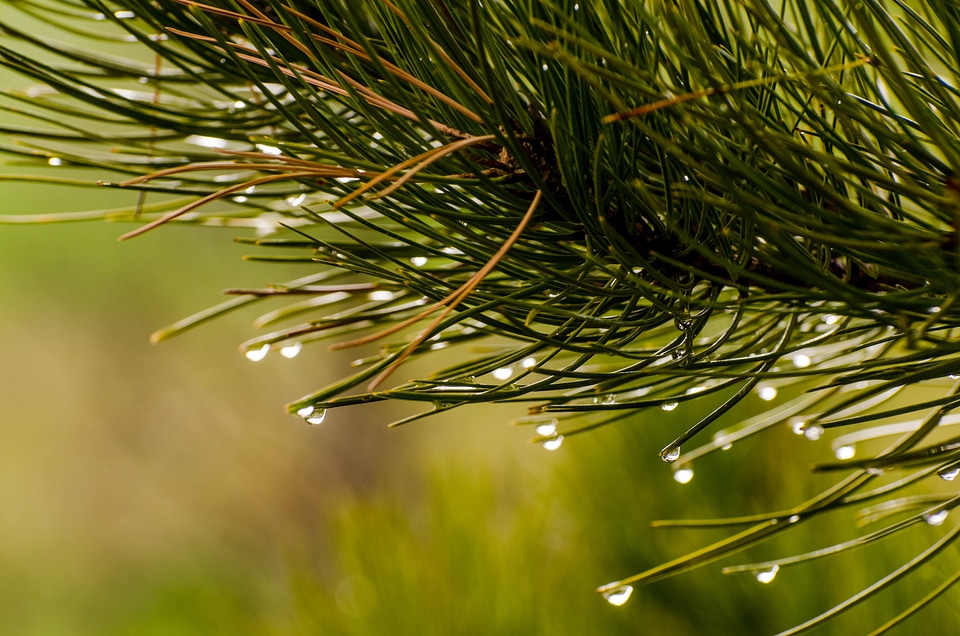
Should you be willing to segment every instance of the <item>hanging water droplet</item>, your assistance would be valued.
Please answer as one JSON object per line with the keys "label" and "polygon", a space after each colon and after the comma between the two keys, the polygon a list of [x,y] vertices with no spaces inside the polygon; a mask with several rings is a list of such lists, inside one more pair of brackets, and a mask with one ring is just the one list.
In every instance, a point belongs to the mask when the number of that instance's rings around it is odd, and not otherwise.
{"label": "hanging water droplet", "polygon": [[856,452],[854,445],[845,445],[838,447],[835,451],[835,455],[838,460],[846,460],[850,459],[854,457]]}
{"label": "hanging water droplet", "polygon": [[302,343],[296,341],[295,343],[285,346],[280,349],[280,354],[287,359],[291,359],[295,357],[299,354],[302,349]]}
{"label": "hanging water droplet", "polygon": [[558,419],[551,419],[536,425],[535,430],[538,435],[545,437],[555,435],[557,430],[558,423]]}
{"label": "hanging water droplet", "polygon": [[810,366],[812,362],[811,358],[804,354],[795,354],[792,358],[793,365],[797,368],[805,368]]}
{"label": "hanging water droplet", "polygon": [[801,520],[799,515],[793,515],[788,518],[788,522],[792,524],[792,523],[796,523]]}
{"label": "hanging water droplet", "polygon": [[306,193],[301,193],[294,196],[288,197],[285,201],[288,206],[296,208],[303,204],[306,199]]}
{"label": "hanging water droplet", "polygon": [[805,438],[809,440],[814,441],[820,439],[824,432],[824,430],[822,426],[815,424],[811,426],[803,426],[802,432]]}
{"label": "hanging water droplet", "polygon": [[395,296],[394,292],[387,290],[376,290],[368,293],[368,299],[372,301],[388,301],[393,300]]}
{"label": "hanging water droplet", "polygon": [[732,449],[733,445],[732,443],[728,443],[723,445],[719,448],[723,451],[726,451]]}
{"label": "hanging water droplet", "polygon": [[772,386],[767,385],[758,387],[758,396],[761,400],[766,401],[771,401],[775,399],[778,393],[777,388]]}
{"label": "hanging water droplet", "polygon": [[766,569],[756,571],[755,576],[760,583],[767,584],[771,583],[776,577],[781,566],[775,564]]}
{"label": "hanging water droplet", "polygon": [[311,415],[315,411],[315,407],[312,405],[307,405],[297,410],[297,415],[305,419]]}
{"label": "hanging water droplet", "polygon": [[674,410],[679,406],[678,402],[668,402],[670,403],[665,403],[660,406],[661,410],[666,412],[670,412]]}
{"label": "hanging water droplet", "polygon": [[543,441],[541,444],[543,448],[549,451],[553,451],[559,448],[562,444],[564,437],[561,435],[557,435],[557,436]]}
{"label": "hanging water droplet", "polygon": [[952,467],[941,470],[937,473],[940,478],[946,481],[953,481],[960,473],[960,467]]}
{"label": "hanging water droplet", "polygon": [[244,355],[249,360],[255,362],[261,361],[266,357],[269,352],[270,348],[270,344],[263,344],[260,348],[247,350]]}
{"label": "hanging water droplet", "polygon": [[502,381],[508,380],[513,374],[513,369],[510,367],[502,367],[494,370],[491,374],[495,379]]}
{"label": "hanging water droplet", "polygon": [[945,522],[949,512],[948,510],[940,510],[940,511],[924,514],[923,517],[924,521],[929,525],[934,526],[940,526]]}
{"label": "hanging water droplet", "polygon": [[326,409],[315,409],[311,414],[304,418],[307,424],[312,425],[317,425],[322,424],[325,418],[326,413]]}
{"label": "hanging water droplet", "polygon": [[629,585],[624,585],[602,593],[603,598],[612,605],[618,607],[624,605],[629,599],[633,591],[633,587]]}
{"label": "hanging water droplet", "polygon": [[61,158],[55,157],[50,157],[48,160],[48,164],[51,166],[61,166],[63,162]]}
{"label": "hanging water droplet", "polygon": [[428,262],[428,258],[423,256],[411,257],[410,261],[413,265],[417,267],[421,267],[425,266]]}
{"label": "hanging water droplet", "polygon": [[686,468],[681,468],[674,471],[673,477],[675,481],[681,484],[686,484],[690,482],[693,478],[694,472],[691,468],[685,467]]}
{"label": "hanging water droplet", "polygon": [[527,357],[521,361],[521,367],[525,369],[529,369],[535,366],[537,362],[536,358],[532,357]]}
{"label": "hanging water droplet", "polygon": [[114,17],[118,19],[131,19],[135,17],[135,12],[128,10],[118,10],[114,12]]}
{"label": "hanging water droplet", "polygon": [[676,461],[680,457],[681,451],[679,446],[669,446],[661,451],[660,456],[663,461],[668,463],[672,463]]}

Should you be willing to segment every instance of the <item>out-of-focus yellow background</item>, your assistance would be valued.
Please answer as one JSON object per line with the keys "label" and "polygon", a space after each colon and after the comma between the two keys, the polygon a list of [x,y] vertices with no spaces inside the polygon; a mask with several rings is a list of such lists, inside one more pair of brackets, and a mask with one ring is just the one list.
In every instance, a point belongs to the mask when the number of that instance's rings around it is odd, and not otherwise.
{"label": "out-of-focus yellow background", "polygon": [[[811,462],[829,457],[829,448],[779,430],[698,463],[692,483],[677,484],[657,451],[698,416],[692,409],[639,414],[613,427],[568,440],[555,453],[527,443],[531,432],[507,423],[525,412],[521,404],[469,408],[393,430],[384,426],[410,407],[386,404],[331,412],[322,426],[308,427],[281,407],[347,372],[353,352],[332,355],[321,345],[309,346],[293,361],[274,355],[255,365],[242,357],[235,346],[255,333],[250,325],[257,312],[232,315],[158,346],[147,344],[150,332],[219,301],[223,288],[259,286],[308,274],[310,266],[265,265],[240,261],[250,250],[231,241],[243,231],[169,226],[120,245],[115,238],[131,227],[86,223],[0,227],[0,635],[302,634],[766,634],[785,628],[828,608],[901,564],[944,531],[920,526],[886,545],[784,571],[768,586],[747,575],[722,576],[719,564],[635,591],[627,606],[613,608],[592,591],[597,585],[639,572],[725,535],[714,531],[651,530],[651,519],[748,514],[793,506],[833,482],[806,469]],[[92,189],[72,190],[0,180],[0,214],[35,214],[133,204],[133,194]],[[863,633],[886,620],[960,566],[958,556],[948,552],[930,567],[820,633]],[[812,549],[855,536],[851,512],[842,512],[807,524],[795,534],[737,560],[744,563]],[[897,633],[909,634],[919,625],[949,634],[960,622],[954,595]],[[733,420],[765,405],[752,398]],[[0,165],[0,173],[24,171],[15,165]]]}

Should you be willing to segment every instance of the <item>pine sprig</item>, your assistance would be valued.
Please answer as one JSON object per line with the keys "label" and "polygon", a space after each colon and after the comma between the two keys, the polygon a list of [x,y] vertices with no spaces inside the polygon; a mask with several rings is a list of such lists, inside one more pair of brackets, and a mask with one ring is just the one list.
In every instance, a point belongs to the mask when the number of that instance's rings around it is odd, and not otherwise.
{"label": "pine sprig", "polygon": [[[923,522],[939,526],[957,502],[953,496],[915,499],[903,492],[935,474],[952,481],[960,464],[960,445],[946,430],[956,422],[959,326],[960,112],[955,8],[942,0],[911,3],[831,0],[770,2],[470,2],[251,0],[6,1],[6,5],[48,22],[64,37],[83,37],[120,49],[110,56],[4,26],[0,62],[50,90],[0,93],[0,107],[28,120],[0,129],[9,138],[0,149],[20,161],[87,168],[105,174],[103,185],[138,192],[137,205],[99,216],[142,223],[124,239],[172,222],[259,228],[257,259],[314,263],[314,275],[263,289],[230,290],[236,297],[154,334],[156,342],[263,298],[290,297],[290,305],[263,315],[257,323],[276,329],[241,345],[253,361],[276,349],[286,356],[319,339],[366,348],[355,373],[288,406],[313,424],[340,406],[391,399],[424,402],[422,416],[484,401],[525,402],[539,442],[551,450],[573,435],[646,414],[709,403],[713,409],[665,444],[662,454],[682,483],[692,478],[692,460],[785,422],[810,440],[841,429],[834,441],[838,461],[817,468],[849,474],[824,493],[787,511],[671,525],[749,527],[697,552],[599,588],[615,605],[626,601],[634,584],[652,582],[742,551],[827,511],[880,499],[868,518],[901,517],[880,530],[814,553],[725,569],[772,580],[779,568],[859,547]],[[502,344],[412,381],[398,382],[404,360],[493,336]],[[954,530],[890,576],[790,633],[818,625],[922,565],[957,538]],[[703,443],[704,435],[750,394],[778,404]],[[148,201],[153,193],[176,194],[176,200]],[[881,479],[890,470],[904,473],[896,482]]]}

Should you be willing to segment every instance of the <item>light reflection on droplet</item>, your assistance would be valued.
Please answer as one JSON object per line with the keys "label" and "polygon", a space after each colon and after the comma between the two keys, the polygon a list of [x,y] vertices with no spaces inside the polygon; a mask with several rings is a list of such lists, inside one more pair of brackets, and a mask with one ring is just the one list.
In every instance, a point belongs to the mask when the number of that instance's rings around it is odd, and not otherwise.
{"label": "light reflection on droplet", "polygon": [[944,469],[937,473],[939,477],[945,481],[953,481],[960,473],[960,467],[954,467],[950,468]]}
{"label": "light reflection on droplet", "polygon": [[670,446],[661,451],[660,455],[661,459],[665,462],[670,463],[676,462],[682,452],[679,446]]}
{"label": "light reflection on droplet", "polygon": [[557,430],[558,421],[555,419],[551,419],[551,420],[540,423],[535,428],[536,433],[541,436],[553,436]]}
{"label": "light reflection on droplet", "polygon": [[534,367],[537,363],[537,360],[533,357],[528,357],[523,359],[520,364],[522,368],[527,369]]}
{"label": "light reflection on droplet", "polygon": [[778,391],[775,387],[771,386],[762,386],[758,388],[758,396],[761,400],[766,401],[772,401],[777,397]]}
{"label": "light reflection on droplet", "polygon": [[311,405],[307,405],[297,410],[297,414],[302,418],[306,418],[311,415],[315,411],[315,407]]}
{"label": "light reflection on droplet", "polygon": [[51,166],[61,166],[63,162],[61,158],[55,157],[50,157],[48,160],[48,164]]}
{"label": "light reflection on droplet", "polygon": [[694,475],[694,471],[690,468],[681,468],[674,471],[673,477],[675,481],[681,484],[687,484],[692,480]]}
{"label": "light reflection on droplet", "polygon": [[661,410],[666,412],[670,412],[674,410],[679,406],[678,402],[668,402],[670,403],[665,403],[660,406]]}
{"label": "light reflection on droplet", "polygon": [[249,360],[255,362],[261,361],[266,357],[269,352],[270,348],[270,344],[263,344],[260,348],[247,350],[244,355]]}
{"label": "light reflection on droplet", "polygon": [[629,599],[633,591],[633,587],[629,585],[625,585],[602,593],[603,598],[612,605],[618,607],[624,605]]}
{"label": "light reflection on droplet", "polygon": [[941,510],[936,512],[923,514],[924,521],[929,525],[934,526],[940,526],[945,522],[949,514],[949,510]]}
{"label": "light reflection on droplet", "polygon": [[114,17],[118,19],[131,19],[135,17],[135,12],[128,10],[118,10],[114,12]]}
{"label": "light reflection on droplet", "polygon": [[804,354],[795,354],[792,358],[793,365],[797,368],[805,368],[810,366],[812,362],[811,358]]}
{"label": "light reflection on droplet", "polygon": [[428,262],[428,258],[423,256],[411,257],[410,261],[413,265],[417,267],[421,267],[425,266]]}
{"label": "light reflection on droplet", "polygon": [[767,569],[757,571],[755,575],[756,578],[760,583],[767,584],[771,583],[776,577],[781,566],[775,564]]}
{"label": "light reflection on droplet", "polygon": [[838,447],[835,451],[835,455],[838,460],[846,460],[850,459],[854,457],[856,453],[855,447],[852,445],[846,445]]}
{"label": "light reflection on droplet", "polygon": [[296,342],[289,345],[285,346],[280,349],[280,354],[287,359],[291,359],[295,357],[299,354],[302,349],[302,343]]}
{"label": "light reflection on droplet", "polygon": [[820,439],[824,432],[823,426],[818,425],[814,425],[810,426],[803,426],[802,432],[805,438],[809,440],[814,441]]}
{"label": "light reflection on droplet", "polygon": [[509,379],[513,374],[513,369],[510,367],[502,367],[494,370],[491,374],[495,379],[502,381]]}
{"label": "light reflection on droplet", "polygon": [[564,438],[561,434],[557,436],[546,440],[544,440],[541,444],[543,448],[549,451],[553,451],[558,449],[562,444]]}
{"label": "light reflection on droplet", "polygon": [[304,418],[306,423],[313,426],[317,425],[322,424],[325,418],[326,413],[326,409],[315,409],[311,414]]}
{"label": "light reflection on droplet", "polygon": [[368,296],[369,300],[374,301],[388,301],[393,300],[395,296],[394,292],[387,290],[376,290],[369,293]]}
{"label": "light reflection on droplet", "polygon": [[303,204],[306,199],[306,193],[301,193],[294,196],[288,197],[285,201],[286,204],[291,207],[298,207]]}

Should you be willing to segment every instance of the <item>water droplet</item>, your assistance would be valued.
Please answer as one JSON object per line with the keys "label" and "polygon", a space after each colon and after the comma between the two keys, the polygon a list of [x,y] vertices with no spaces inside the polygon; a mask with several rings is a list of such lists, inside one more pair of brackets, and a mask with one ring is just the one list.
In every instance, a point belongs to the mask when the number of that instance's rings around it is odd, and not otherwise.
{"label": "water droplet", "polygon": [[838,460],[846,460],[850,459],[854,457],[856,452],[854,445],[845,445],[839,447],[835,449],[835,455]]}
{"label": "water droplet", "polygon": [[788,522],[791,523],[796,523],[800,521],[800,516],[798,515],[793,515],[788,518]]}
{"label": "water droplet", "polygon": [[687,484],[692,480],[694,475],[694,471],[690,468],[684,467],[686,468],[681,468],[674,471],[673,477],[675,481],[681,484]]}
{"label": "water droplet", "polygon": [[533,357],[527,357],[521,361],[521,367],[525,369],[529,369],[537,365],[537,360]]}
{"label": "water droplet", "polygon": [[813,441],[820,439],[824,432],[823,426],[815,425],[809,426],[803,426],[802,431],[803,434],[806,439]]}
{"label": "water droplet", "polygon": [[546,71],[550,68],[549,67],[547,64],[543,64],[541,68],[542,68],[542,71]]}
{"label": "water droplet", "polygon": [[249,360],[255,362],[261,361],[266,357],[269,352],[270,348],[270,344],[263,344],[260,348],[247,350],[244,355]]}
{"label": "water droplet", "polygon": [[934,526],[940,526],[945,522],[949,512],[948,510],[940,510],[940,511],[924,514],[923,517],[924,521],[929,525]]}
{"label": "water droplet", "polygon": [[280,349],[280,354],[287,359],[291,359],[295,357],[299,354],[302,349],[302,343],[296,342],[289,345],[285,346]]}
{"label": "water droplet", "polygon": [[624,605],[629,599],[633,591],[633,587],[629,585],[624,585],[602,593],[603,598],[612,605],[618,607]]}
{"label": "water droplet", "polygon": [[770,567],[765,569],[756,571],[755,576],[760,583],[767,584],[771,583],[776,577],[779,571],[780,567],[779,565],[775,564]]}
{"label": "water droplet", "polygon": [[313,413],[316,408],[312,405],[307,405],[297,410],[297,415],[305,419]]}
{"label": "water droplet", "polygon": [[48,160],[48,164],[51,166],[61,166],[63,162],[61,158],[55,157],[50,157]]}
{"label": "water droplet", "polygon": [[285,200],[286,204],[291,207],[298,207],[303,204],[306,199],[306,194],[304,193],[297,194],[299,195],[289,197]]}
{"label": "water droplet", "polygon": [[883,475],[884,471],[882,468],[874,467],[866,468],[866,473],[873,476],[878,476]]}
{"label": "water droplet", "polygon": [[812,361],[810,357],[804,354],[797,354],[792,357],[792,361],[793,365],[797,368],[805,368],[811,365]]}
{"label": "water droplet", "polygon": [[241,195],[233,197],[232,196],[232,200],[237,203],[244,203],[248,201],[248,197]]}
{"label": "water droplet", "polygon": [[428,262],[428,258],[423,256],[416,256],[418,257],[413,257],[409,260],[413,265],[417,267],[421,267],[425,266]]}
{"label": "water droplet", "polygon": [[661,410],[666,412],[670,412],[674,410],[679,406],[678,402],[668,402],[670,403],[665,403],[660,406]]}
{"label": "water droplet", "polygon": [[727,443],[720,447],[721,451],[726,451],[732,449],[733,445],[732,443]]}
{"label": "water droplet", "polygon": [[314,426],[317,425],[322,424],[325,418],[326,413],[326,409],[314,409],[309,415],[304,418],[307,424]]}
{"label": "water droplet", "polygon": [[669,446],[661,451],[660,456],[663,461],[668,463],[672,463],[676,461],[680,457],[681,451],[680,446]]}
{"label": "water droplet", "polygon": [[829,325],[833,325],[841,321],[842,317],[838,315],[829,314],[822,317],[823,322]]}
{"label": "water droplet", "polygon": [[118,19],[131,19],[135,17],[135,12],[128,10],[118,10],[114,12],[114,17]]}
{"label": "water droplet", "polygon": [[513,369],[510,367],[502,367],[494,370],[491,374],[495,379],[502,381],[508,380],[513,374]]}
{"label": "water droplet", "polygon": [[543,448],[549,451],[553,451],[559,448],[562,444],[564,437],[561,435],[557,435],[557,436],[543,441],[541,444]]}
{"label": "water droplet", "polygon": [[547,436],[552,436],[556,434],[558,424],[558,420],[552,418],[551,420],[545,421],[536,425],[535,430],[538,435],[546,437]]}
{"label": "water droplet", "polygon": [[393,300],[395,296],[394,292],[387,290],[376,290],[368,293],[368,299],[372,301],[388,301]]}
{"label": "water droplet", "polygon": [[770,401],[774,400],[777,396],[778,392],[777,388],[772,386],[762,386],[758,388],[758,395],[761,400],[766,401]]}
{"label": "water droplet", "polygon": [[960,467],[952,467],[941,470],[937,473],[940,478],[946,481],[953,481],[960,473]]}

